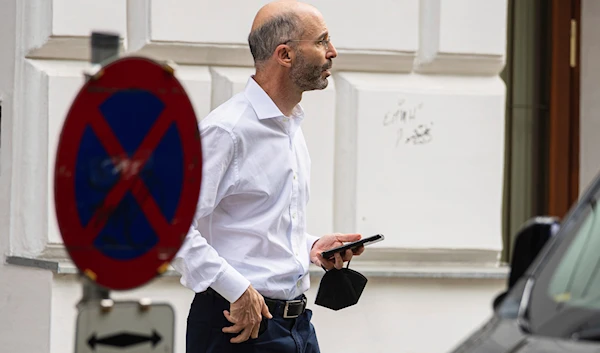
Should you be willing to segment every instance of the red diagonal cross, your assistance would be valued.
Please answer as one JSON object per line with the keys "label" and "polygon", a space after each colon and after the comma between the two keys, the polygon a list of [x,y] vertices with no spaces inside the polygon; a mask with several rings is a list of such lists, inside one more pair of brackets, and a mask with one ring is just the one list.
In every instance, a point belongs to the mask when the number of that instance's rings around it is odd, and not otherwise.
{"label": "red diagonal cross", "polygon": [[111,129],[105,119],[89,119],[88,123],[96,133],[104,148],[121,174],[120,178],[116,185],[110,190],[103,203],[96,211],[84,230],[83,236],[87,238],[95,238],[102,229],[127,192],[131,190],[134,197],[144,213],[152,228],[158,233],[158,229],[166,229],[170,226],[143,181],[139,176],[149,158],[173,122],[170,114],[165,117],[158,118],[136,151],[130,159]]}

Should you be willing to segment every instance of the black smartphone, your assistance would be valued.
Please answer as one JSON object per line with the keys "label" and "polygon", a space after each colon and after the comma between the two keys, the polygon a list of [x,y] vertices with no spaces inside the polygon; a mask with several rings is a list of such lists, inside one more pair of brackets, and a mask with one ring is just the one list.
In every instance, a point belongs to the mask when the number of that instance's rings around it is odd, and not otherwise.
{"label": "black smartphone", "polygon": [[365,238],[363,238],[357,241],[348,243],[336,248],[331,249],[323,252],[320,254],[326,259],[331,260],[334,256],[335,253],[344,252],[348,249],[354,250],[362,245],[366,246],[380,241],[385,240],[384,235],[378,234]]}

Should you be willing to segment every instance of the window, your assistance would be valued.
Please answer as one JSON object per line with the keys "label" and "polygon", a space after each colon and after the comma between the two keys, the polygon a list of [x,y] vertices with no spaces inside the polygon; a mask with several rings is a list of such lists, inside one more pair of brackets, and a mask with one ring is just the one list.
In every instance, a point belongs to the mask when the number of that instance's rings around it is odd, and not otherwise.
{"label": "window", "polygon": [[534,334],[568,338],[574,333],[591,325],[600,328],[600,265],[600,208],[598,202],[600,198],[600,179],[596,179],[588,196],[584,196],[572,214],[568,215],[546,257],[540,264],[540,270],[534,274],[535,282],[529,305],[529,317]]}
{"label": "window", "polygon": [[549,286],[549,296],[557,303],[572,306],[580,306],[600,310],[600,250],[600,207],[595,200],[586,209],[586,215],[571,244],[567,250],[552,277]]}

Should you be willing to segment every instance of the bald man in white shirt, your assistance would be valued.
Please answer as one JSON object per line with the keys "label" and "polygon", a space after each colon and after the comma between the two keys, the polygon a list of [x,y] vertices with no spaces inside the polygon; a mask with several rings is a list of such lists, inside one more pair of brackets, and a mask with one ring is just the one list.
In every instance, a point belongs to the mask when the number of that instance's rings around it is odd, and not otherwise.
{"label": "bald man in white shirt", "polygon": [[300,104],[303,92],[326,88],[336,50],[329,38],[329,32],[320,12],[312,6],[295,1],[278,1],[263,6],[256,15],[248,40],[257,72],[249,78],[245,89],[211,112],[200,124],[203,152],[203,176],[200,200],[192,226],[172,265],[182,274],[181,283],[196,293],[188,318],[186,344],[188,353],[222,352],[320,352],[304,294],[310,286],[308,271],[310,262],[327,269],[342,268],[344,262],[361,253],[365,248],[336,255],[333,262],[322,258],[320,252],[360,239],[360,234],[332,234],[319,237],[306,233],[306,207],[309,196],[310,159],[301,127],[304,113]]}

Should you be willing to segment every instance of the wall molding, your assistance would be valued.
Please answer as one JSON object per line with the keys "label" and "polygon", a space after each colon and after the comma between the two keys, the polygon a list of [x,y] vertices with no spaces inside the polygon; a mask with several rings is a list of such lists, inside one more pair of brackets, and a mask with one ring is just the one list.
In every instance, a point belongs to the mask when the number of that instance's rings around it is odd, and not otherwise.
{"label": "wall molding", "polygon": [[[87,36],[50,36],[42,45],[35,47],[27,52],[25,56],[28,59],[44,59],[67,60],[76,60],[89,61],[91,58],[91,39]],[[120,53],[123,54],[125,53],[124,39],[121,37],[120,44]]]}
{"label": "wall molding", "polygon": [[[417,56],[415,52],[390,51],[386,50],[367,50],[347,49],[339,48],[338,56],[334,61],[333,71],[369,72],[382,73],[408,73],[412,72],[428,74],[478,75],[486,76],[497,75],[502,71],[506,59],[500,55],[443,53],[437,53],[432,56]],[[189,65],[216,66],[253,67],[252,59],[248,46],[243,44],[168,42],[154,41],[147,43],[134,51],[128,51],[125,45],[125,40],[121,38],[120,47],[120,56],[139,55],[146,56],[159,61],[171,60],[179,64]],[[26,58],[33,59],[75,60],[89,61],[91,50],[89,37],[83,36],[51,36],[44,44],[31,50],[27,53]]]}
{"label": "wall molding", "polygon": [[424,60],[421,58],[415,58],[415,72],[426,74],[449,74],[467,76],[465,75],[494,76],[499,75],[503,69],[505,64],[505,59],[502,55],[467,54],[445,53],[437,53],[432,59]]}
{"label": "wall molding", "polygon": [[[147,56],[156,60],[171,60],[177,63],[187,65],[220,66],[253,67],[253,61],[248,46],[244,44],[226,43],[200,43],[151,41],[146,43],[136,50],[128,51],[122,37],[120,51],[121,55],[140,55]],[[416,53],[410,52],[379,50],[360,50],[340,48],[338,58],[334,59],[333,71],[351,71],[374,72],[403,73],[411,72]],[[80,60],[89,62],[91,49],[89,36],[51,36],[44,44],[29,51],[25,57],[33,59]]]}
{"label": "wall molding", "polygon": [[[425,278],[470,279],[506,279],[509,271],[508,267],[498,262],[499,251],[480,249],[407,249],[401,248],[389,249],[371,247],[359,257],[352,259],[350,267],[371,278]],[[39,257],[10,256],[6,257],[6,263],[12,265],[37,268],[51,271],[57,274],[78,274],[78,269],[71,261],[64,247],[58,244],[51,244]],[[320,268],[311,264],[309,275],[319,277],[325,272]],[[169,277],[180,275],[171,268],[163,275]]]}

